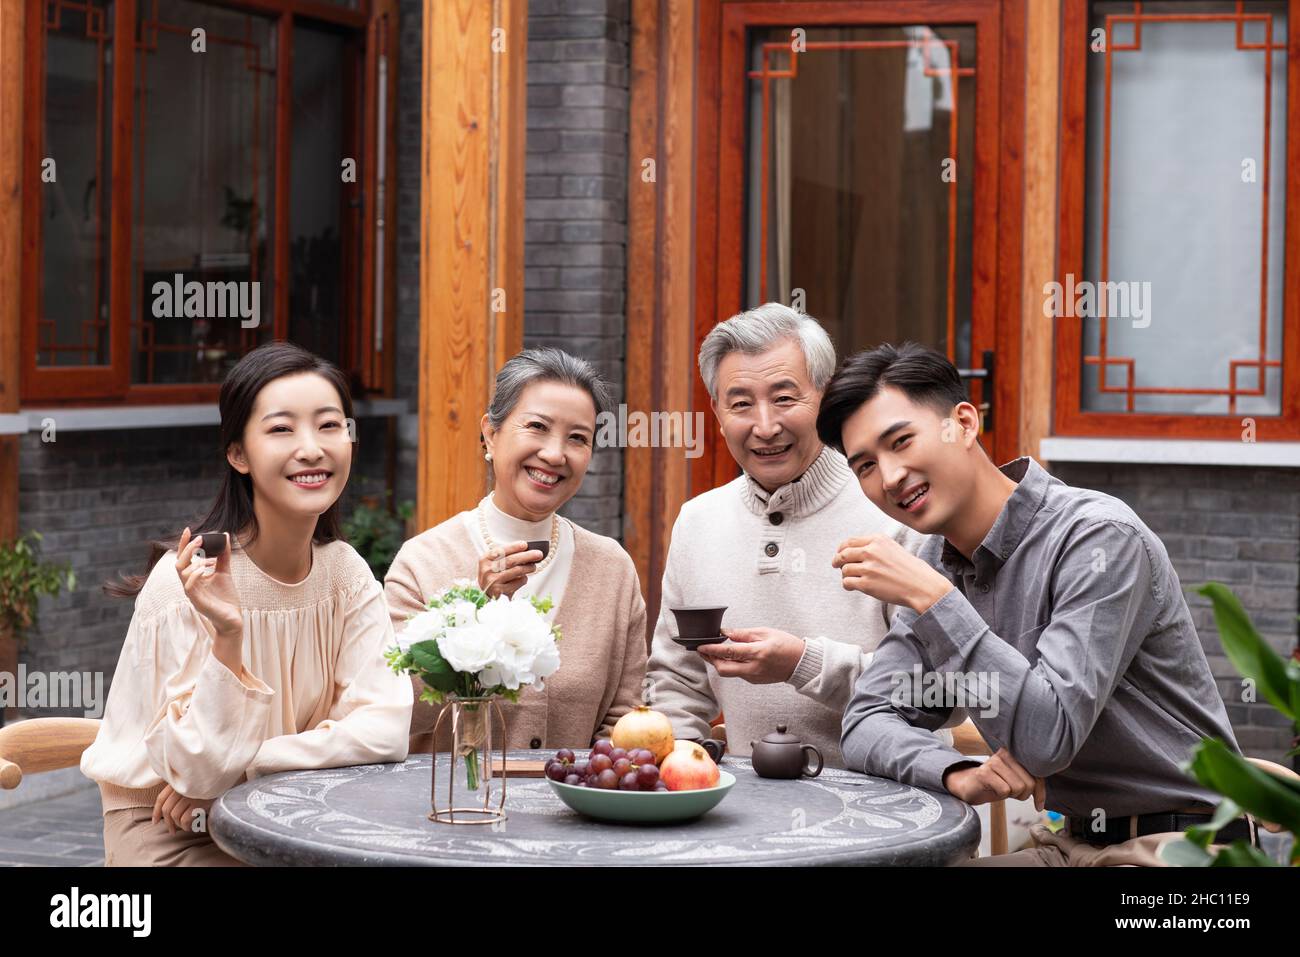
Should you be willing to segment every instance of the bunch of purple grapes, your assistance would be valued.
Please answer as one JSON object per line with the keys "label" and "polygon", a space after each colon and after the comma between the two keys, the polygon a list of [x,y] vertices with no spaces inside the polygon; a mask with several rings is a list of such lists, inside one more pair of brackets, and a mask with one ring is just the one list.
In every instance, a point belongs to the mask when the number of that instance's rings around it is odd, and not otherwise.
{"label": "bunch of purple grapes", "polygon": [[579,760],[571,749],[561,749],[546,764],[546,774],[551,780],[575,786],[611,790],[638,791],[667,791],[667,786],[660,778],[660,773],[653,753],[647,749],[626,750],[614,747],[609,740],[602,739],[594,744],[587,758]]}

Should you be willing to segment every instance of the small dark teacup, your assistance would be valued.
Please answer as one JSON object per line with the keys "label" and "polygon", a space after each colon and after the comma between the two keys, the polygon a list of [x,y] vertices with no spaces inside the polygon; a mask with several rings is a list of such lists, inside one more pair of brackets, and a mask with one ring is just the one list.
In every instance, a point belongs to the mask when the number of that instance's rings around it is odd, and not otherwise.
{"label": "small dark teacup", "polygon": [[671,609],[677,621],[680,638],[690,640],[720,638],[721,621],[728,606],[692,606]]}
{"label": "small dark teacup", "polygon": [[200,548],[206,558],[214,558],[218,556],[225,550],[227,542],[225,534],[221,532],[204,532],[199,535],[202,541]]}

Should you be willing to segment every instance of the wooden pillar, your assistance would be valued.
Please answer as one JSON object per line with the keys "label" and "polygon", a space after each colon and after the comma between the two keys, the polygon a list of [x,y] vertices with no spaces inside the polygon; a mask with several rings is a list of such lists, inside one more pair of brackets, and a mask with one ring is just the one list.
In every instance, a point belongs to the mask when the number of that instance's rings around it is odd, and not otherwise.
{"label": "wooden pillar", "polygon": [[489,402],[493,376],[502,361],[523,346],[523,190],[527,0],[428,0],[424,4],[420,272],[419,452],[417,520],[425,529],[476,503],[485,491],[487,474],[479,437],[479,421]]}
{"label": "wooden pillar", "polygon": [[1053,321],[1043,316],[1044,285],[1056,278],[1058,153],[1059,122],[1060,6],[1054,1],[1028,3],[1026,32],[1027,56],[1025,115],[1022,322],[1022,345],[1019,370],[1022,394],[1019,429],[1019,454],[1038,457],[1040,440],[1050,434],[1054,372]]}
{"label": "wooden pillar", "polygon": [[[23,73],[24,69],[25,5],[23,0],[0,0],[0,415],[17,413],[19,406],[20,368],[20,329],[22,218]],[[19,437],[0,434],[0,542],[13,538],[18,532],[18,473]]]}
{"label": "wooden pillar", "polygon": [[[693,223],[696,214],[694,168],[695,138],[694,111],[697,45],[696,0],[633,0],[631,14],[627,288],[627,402],[630,412],[683,412],[689,416],[696,369],[692,320],[695,310]],[[687,460],[685,448],[628,448],[624,460],[624,543],[636,565],[647,600],[649,629],[653,630],[671,527],[689,491],[689,468],[708,459]],[[705,429],[717,428],[711,411],[705,407]]]}

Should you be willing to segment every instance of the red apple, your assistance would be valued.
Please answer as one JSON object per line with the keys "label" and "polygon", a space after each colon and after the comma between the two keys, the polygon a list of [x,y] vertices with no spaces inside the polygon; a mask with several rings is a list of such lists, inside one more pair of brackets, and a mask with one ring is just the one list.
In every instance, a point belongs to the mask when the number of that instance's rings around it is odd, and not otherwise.
{"label": "red apple", "polygon": [[707,753],[701,747],[698,751],[686,749],[676,750],[663,761],[660,767],[660,777],[670,791],[694,790],[711,788],[717,785],[720,779],[720,770]]}

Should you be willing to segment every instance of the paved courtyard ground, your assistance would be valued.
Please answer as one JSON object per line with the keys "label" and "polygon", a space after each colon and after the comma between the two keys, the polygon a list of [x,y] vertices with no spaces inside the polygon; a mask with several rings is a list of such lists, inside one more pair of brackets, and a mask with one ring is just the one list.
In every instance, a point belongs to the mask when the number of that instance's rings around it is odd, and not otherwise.
{"label": "paved courtyard ground", "polygon": [[0,810],[0,866],[102,866],[104,858],[102,826],[102,808],[99,790],[93,784],[73,793]]}

